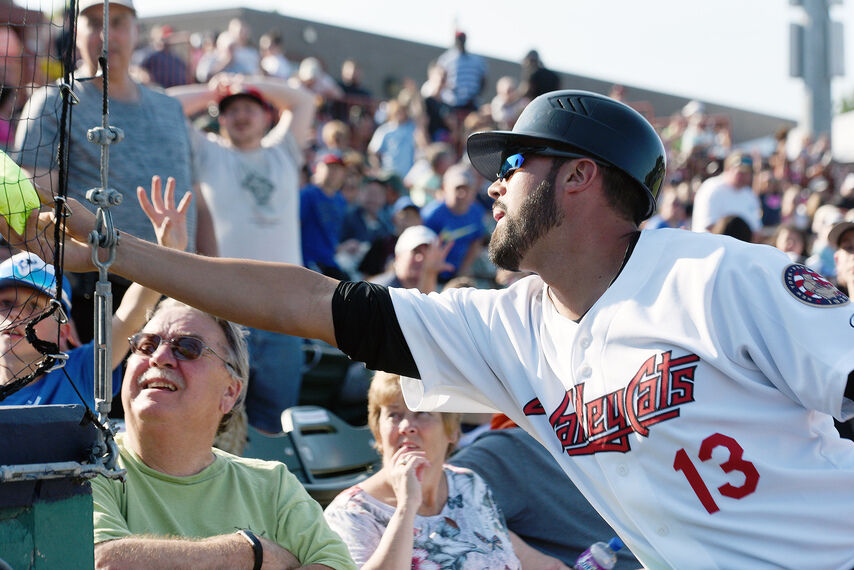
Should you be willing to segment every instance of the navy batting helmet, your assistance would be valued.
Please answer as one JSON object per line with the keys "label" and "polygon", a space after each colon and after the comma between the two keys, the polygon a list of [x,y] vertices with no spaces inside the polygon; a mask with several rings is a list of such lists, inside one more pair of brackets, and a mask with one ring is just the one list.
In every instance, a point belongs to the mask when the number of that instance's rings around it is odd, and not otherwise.
{"label": "navy batting helmet", "polygon": [[511,131],[494,131],[474,133],[467,140],[467,151],[474,168],[488,180],[496,180],[502,160],[508,155],[527,149],[549,149],[583,155],[612,166],[628,175],[642,187],[648,197],[648,208],[643,218],[648,218],[655,210],[656,199],[664,178],[666,162],[663,143],[650,123],[631,107],[607,97],[590,92],[574,90],[562,90],[544,94],[534,99],[523,111]]}

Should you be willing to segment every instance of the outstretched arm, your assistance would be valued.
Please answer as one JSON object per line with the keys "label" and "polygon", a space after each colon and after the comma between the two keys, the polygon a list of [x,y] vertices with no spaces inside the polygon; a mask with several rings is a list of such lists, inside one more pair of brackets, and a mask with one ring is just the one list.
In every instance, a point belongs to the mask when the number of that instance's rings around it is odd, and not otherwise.
{"label": "outstretched arm", "polygon": [[[211,313],[245,325],[307,338],[319,339],[336,346],[331,304],[337,281],[299,266],[246,260],[202,257],[162,247],[122,232],[111,271],[128,279]],[[68,207],[71,215],[65,218],[66,236],[65,268],[69,271],[94,271],[85,238],[94,226],[95,215],[75,200],[69,198]],[[47,231],[53,219],[51,211],[29,217],[23,236],[11,230],[5,218],[0,215],[0,231],[12,245],[37,243],[45,255],[52,255],[52,231]],[[37,188],[42,204],[52,204],[52,197],[49,190]]]}

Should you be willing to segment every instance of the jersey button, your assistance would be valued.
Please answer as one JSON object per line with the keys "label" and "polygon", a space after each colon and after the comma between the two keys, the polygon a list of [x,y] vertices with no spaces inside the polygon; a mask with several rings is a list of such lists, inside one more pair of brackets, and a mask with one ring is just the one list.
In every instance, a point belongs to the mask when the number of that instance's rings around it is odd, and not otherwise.
{"label": "jersey button", "polygon": [[663,536],[667,536],[669,533],[669,528],[666,526],[660,526],[656,531],[658,535]]}
{"label": "jersey button", "polygon": [[629,469],[627,465],[621,463],[621,464],[618,465],[616,470],[619,475],[624,477],[628,475],[629,471]]}
{"label": "jersey button", "polygon": [[590,347],[592,343],[592,339],[589,337],[585,337],[581,339],[580,344],[582,348],[588,348]]}
{"label": "jersey button", "polygon": [[585,365],[580,368],[578,372],[578,376],[582,378],[587,378],[591,376],[592,374],[592,368],[589,366]]}

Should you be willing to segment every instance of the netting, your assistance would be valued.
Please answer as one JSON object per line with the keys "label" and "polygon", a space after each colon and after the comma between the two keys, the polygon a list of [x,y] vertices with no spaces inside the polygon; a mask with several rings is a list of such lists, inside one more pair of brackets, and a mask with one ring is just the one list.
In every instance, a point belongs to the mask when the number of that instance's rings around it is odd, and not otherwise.
{"label": "netting", "polygon": [[[27,215],[38,202],[33,196],[32,184],[37,183],[52,190],[55,214],[61,217],[66,185],[67,130],[70,119],[69,88],[74,60],[74,6],[42,0],[27,0],[17,3],[0,0],[0,149],[6,153],[0,166],[0,205],[9,225],[20,232]],[[48,226],[38,238],[15,244],[15,249],[4,241],[0,253],[0,305],[0,404],[38,404],[43,402],[27,400],[21,391],[64,363],[65,352],[74,346],[76,336],[67,318],[70,290],[63,272],[62,254],[63,236],[59,226]],[[32,102],[57,93],[56,105],[43,106],[35,113]],[[65,374],[70,386],[85,403],[72,379]],[[22,164],[27,170],[17,169]]]}

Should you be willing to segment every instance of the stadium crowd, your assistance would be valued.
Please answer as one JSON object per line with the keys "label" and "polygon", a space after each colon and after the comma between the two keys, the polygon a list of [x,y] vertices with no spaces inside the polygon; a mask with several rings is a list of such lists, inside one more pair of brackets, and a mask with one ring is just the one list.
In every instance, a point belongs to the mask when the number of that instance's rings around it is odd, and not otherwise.
{"label": "stadium crowd", "polygon": [[[457,32],[450,47],[421,74],[405,79],[390,93],[373,93],[365,88],[358,59],[347,59],[339,70],[327,69],[317,57],[289,60],[285,38],[273,30],[256,38],[245,23],[236,18],[220,34],[188,34],[164,25],[153,26],[147,39],[116,33],[117,50],[126,49],[127,100],[137,105],[149,90],[186,114],[186,148],[181,149],[184,191],[194,191],[189,248],[208,254],[298,263],[335,278],[418,288],[425,293],[459,285],[499,289],[520,276],[493,267],[484,249],[494,225],[487,182],[471,167],[463,150],[469,133],[509,128],[533,97],[565,86],[533,50],[521,59],[518,77],[502,76],[493,87],[486,84],[486,60],[466,50],[466,34]],[[626,89],[616,84],[609,95],[642,112],[657,127],[668,154],[667,177],[659,195],[657,212],[643,227],[709,231],[779,248],[851,295],[854,277],[854,167],[834,161],[827,137],[803,138],[794,153],[787,129],[768,134],[778,143],[770,153],[733,144],[728,116],[707,114],[702,103],[694,100],[672,116],[660,118],[646,102],[625,100]],[[55,138],[45,135],[41,123],[54,110],[44,105],[44,94],[59,77],[59,58],[69,41],[66,34],[36,34],[35,26],[0,26],[0,148],[40,175],[51,175]],[[279,412],[299,403],[301,352],[292,339],[253,330],[247,339],[252,368],[242,379],[249,424],[266,432],[277,432]],[[452,507],[441,503],[419,510],[421,492],[403,470],[387,467],[371,488],[384,500],[376,512],[417,496],[402,531],[410,536],[415,515],[434,516]],[[513,544],[519,561],[508,546],[501,564],[563,568],[557,558],[538,558],[517,541],[524,531],[490,519],[475,522]],[[390,560],[397,556],[382,532],[401,532],[392,516],[384,514],[368,553],[363,543],[347,544],[364,561]],[[407,417],[407,424],[427,425],[436,432],[439,465],[449,444],[461,440],[454,426],[442,431],[442,421]],[[393,439],[375,423],[397,409],[399,423],[407,413],[395,392],[388,403],[372,407],[375,436]],[[343,550],[312,508],[302,507],[301,516],[312,517],[328,546],[324,560],[338,561]],[[136,178],[180,176],[153,158],[133,167]],[[80,26],[89,25],[97,43],[98,24],[87,11],[97,4],[83,0]],[[135,16],[131,0],[110,0],[115,14]],[[222,540],[233,548],[255,546],[251,537]],[[87,61],[80,31],[77,50],[83,69]],[[72,283],[80,289],[92,283],[81,278]],[[390,464],[394,450],[384,449],[384,460]],[[442,470],[434,467],[430,476],[439,482]],[[127,534],[123,522],[112,538]],[[111,61],[111,75],[124,69]],[[151,358],[164,341],[158,335]],[[97,68],[89,67],[83,76],[95,76]],[[271,384],[287,384],[287,390],[276,390]],[[130,199],[121,208],[138,208]],[[573,508],[590,510],[578,500]],[[126,452],[139,461],[139,450]],[[339,508],[354,492],[336,502]]]}

